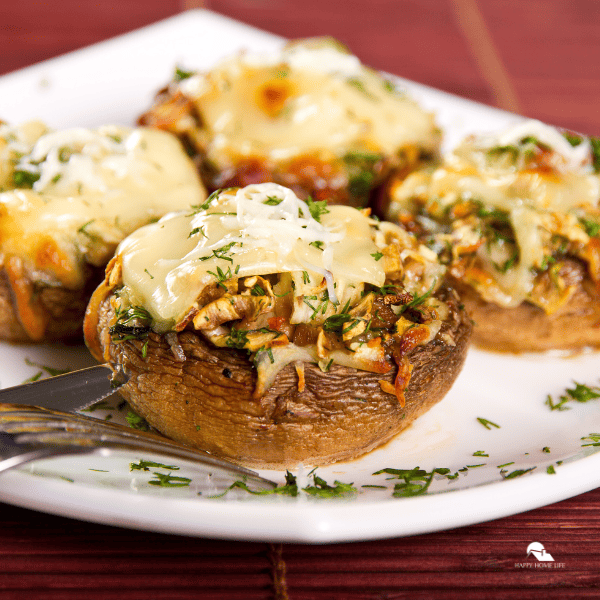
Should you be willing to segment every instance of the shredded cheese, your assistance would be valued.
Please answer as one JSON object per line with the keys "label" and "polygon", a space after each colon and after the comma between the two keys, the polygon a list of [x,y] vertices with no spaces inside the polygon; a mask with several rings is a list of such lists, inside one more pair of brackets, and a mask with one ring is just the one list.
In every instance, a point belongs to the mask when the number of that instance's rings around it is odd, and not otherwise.
{"label": "shredded cheese", "polygon": [[[357,285],[365,283],[381,286],[385,280],[384,264],[373,257],[380,251],[374,240],[377,223],[352,207],[330,206],[317,219],[311,215],[309,206],[290,190],[275,183],[252,185],[242,189],[222,191],[206,208],[167,215],[157,223],[146,226],[133,234],[120,245],[117,251],[123,261],[123,278],[137,304],[143,304],[157,322],[168,328],[185,315],[206,286],[229,279],[276,273],[292,273],[299,282],[294,294],[300,297],[304,288],[313,289],[325,278],[331,302],[341,301],[340,291],[352,284]],[[152,265],[153,280],[144,272]]]}

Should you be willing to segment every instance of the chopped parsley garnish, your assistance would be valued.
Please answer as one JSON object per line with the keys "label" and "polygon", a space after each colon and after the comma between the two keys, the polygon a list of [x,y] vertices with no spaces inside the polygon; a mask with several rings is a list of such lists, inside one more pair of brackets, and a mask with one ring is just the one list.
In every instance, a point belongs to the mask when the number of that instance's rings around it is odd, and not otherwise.
{"label": "chopped parsley garnish", "polygon": [[371,100],[379,100],[369,92],[366,88],[364,84],[359,78],[355,77],[350,77],[345,81],[350,85],[355,88],[368,98]]}
{"label": "chopped parsley garnish", "polygon": [[580,218],[579,221],[583,226],[587,235],[591,237],[600,237],[600,224],[599,222],[584,218]]}
{"label": "chopped parsley garnish", "polygon": [[313,473],[313,484],[304,488],[302,490],[313,497],[326,498],[334,498],[356,493],[357,490],[352,483],[345,483],[335,480],[333,486],[329,485],[325,480]]}
{"label": "chopped parsley garnish", "polygon": [[32,383],[39,380],[43,375],[43,371],[39,371],[36,373],[22,382],[24,384],[28,383]]}
{"label": "chopped parsley garnish", "polygon": [[600,434],[596,433],[591,433],[586,436],[587,437],[582,437],[581,440],[584,441],[588,440],[591,442],[589,443],[583,444],[580,446],[584,447],[593,446],[600,446]]}
{"label": "chopped parsley garnish", "polygon": [[556,474],[556,471],[554,466],[553,465],[549,465],[546,470],[548,474]]}
{"label": "chopped parsley garnish", "polygon": [[197,227],[191,230],[190,234],[188,235],[188,239],[193,236],[199,233],[203,235],[202,236],[206,238],[208,237],[205,232],[204,229],[203,225],[202,227]]}
{"label": "chopped parsley garnish", "polygon": [[175,70],[174,77],[174,81],[181,81],[189,78],[194,75],[194,71],[188,71],[181,69],[178,65]]}
{"label": "chopped parsley garnish", "polygon": [[262,296],[267,295],[265,291],[259,284],[255,284],[251,290],[250,291],[251,295],[256,296]]}
{"label": "chopped parsley garnish", "polygon": [[284,200],[281,198],[279,198],[275,196],[267,196],[267,200],[264,201],[263,204],[273,206],[279,205]]}
{"label": "chopped parsley garnish", "polygon": [[243,349],[248,342],[248,334],[247,330],[239,329],[232,325],[229,335],[226,340],[226,346],[230,348]]}
{"label": "chopped parsley garnish", "polygon": [[436,473],[447,477],[451,470],[444,468],[434,468],[430,473],[417,467],[412,469],[401,469],[385,468],[372,474],[378,475],[383,473],[393,475],[390,479],[396,478],[403,481],[394,485],[393,497],[408,497],[420,495],[426,493]]}
{"label": "chopped parsley garnish", "polygon": [[536,469],[538,467],[530,467],[532,468],[524,469],[519,469],[506,474],[501,471],[501,474],[504,479],[511,479],[522,476],[523,475]]}
{"label": "chopped parsley garnish", "polygon": [[35,182],[39,180],[42,174],[24,170],[15,170],[13,173],[13,179],[14,185],[18,188],[32,188]]}
{"label": "chopped parsley garnish", "polygon": [[309,245],[313,246],[320,250],[323,250],[324,242],[322,241],[312,241],[314,242],[310,242]]}
{"label": "chopped parsley garnish", "polygon": [[152,317],[146,309],[140,306],[131,306],[125,310],[117,309],[116,314],[116,322],[109,330],[113,343],[118,343],[130,340],[143,339],[147,338],[152,321]]}
{"label": "chopped parsley garnish", "polygon": [[227,289],[227,286],[223,282],[229,279],[233,278],[233,276],[239,268],[239,264],[234,274],[231,271],[231,267],[228,267],[227,271],[224,272],[218,265],[216,268],[216,273],[212,271],[206,271],[215,277],[219,286],[223,288],[223,289]]}
{"label": "chopped parsley garnish", "polygon": [[321,223],[321,216],[330,212],[327,207],[327,200],[318,201],[314,201],[310,196],[306,200],[310,214],[317,222]]}
{"label": "chopped parsley garnish", "polygon": [[485,453],[485,451],[481,450],[479,450],[475,452],[474,451],[473,456],[485,457],[489,457],[489,454]]}
{"label": "chopped parsley garnish", "polygon": [[435,288],[437,280],[435,280],[432,284],[429,289],[420,296],[416,294],[413,297],[411,301],[401,306],[399,314],[402,314],[405,310],[409,309],[413,309],[421,304],[431,295]]}
{"label": "chopped parsley garnish", "polygon": [[137,430],[146,431],[150,431],[150,426],[148,422],[142,417],[133,412],[129,411],[127,415],[126,414],[126,419],[130,427]]}
{"label": "chopped parsley garnish", "polygon": [[203,203],[198,205],[190,205],[194,212],[190,216],[196,214],[202,211],[206,211],[210,206],[212,202],[218,199],[219,195],[223,190],[219,189],[211,193]]}
{"label": "chopped parsley garnish", "polygon": [[49,376],[53,377],[59,375],[65,374],[73,370],[69,368],[61,369],[52,367],[34,362],[25,357],[25,363],[29,366],[37,367],[48,374]]}
{"label": "chopped parsley garnish", "polygon": [[338,313],[329,317],[323,322],[322,327],[324,331],[333,332],[340,332],[343,328],[346,323],[355,319],[356,318],[347,312],[350,305],[350,301],[348,301],[340,313]]}
{"label": "chopped parsley garnish", "polygon": [[213,250],[212,254],[205,256],[199,257],[199,261],[204,261],[214,258],[228,261],[233,263],[231,248],[235,246],[238,242],[233,241],[219,248]]}
{"label": "chopped parsley garnish", "polygon": [[511,268],[515,265],[519,258],[519,254],[516,250],[512,256],[502,263],[497,263],[492,261],[495,269],[501,273],[505,273]]}
{"label": "chopped parsley garnish", "polygon": [[285,484],[271,489],[263,490],[254,490],[249,487],[245,481],[241,480],[236,481],[232,484],[221,494],[210,496],[210,498],[219,498],[224,496],[229,491],[233,489],[241,489],[253,495],[282,495],[294,497],[298,496],[299,490],[296,478],[293,474],[286,470],[285,479]]}
{"label": "chopped parsley garnish", "polygon": [[177,466],[171,465],[167,465],[157,462],[140,459],[138,463],[130,463],[130,471],[139,470],[148,471],[152,468],[161,468],[171,470],[177,470],[181,469]]}
{"label": "chopped parsley garnish", "polygon": [[588,386],[574,381],[575,387],[570,389],[568,387],[565,391],[565,394],[561,395],[558,402],[555,402],[549,393],[546,399],[545,404],[549,406],[550,410],[557,410],[562,411],[571,409],[566,404],[572,401],[583,403],[600,398],[600,387]]}
{"label": "chopped parsley garnish", "polygon": [[188,487],[192,480],[190,478],[178,476],[174,476],[170,474],[165,474],[157,472],[154,472],[153,475],[156,478],[147,482],[151,485],[163,487]]}
{"label": "chopped parsley garnish", "polygon": [[377,253],[371,253],[370,255],[377,261],[378,261],[384,256],[383,253],[379,252],[375,252]]}
{"label": "chopped parsley garnish", "polygon": [[500,428],[500,426],[486,419],[478,417],[477,420],[480,423],[487,429],[489,430],[493,427],[498,428]]}
{"label": "chopped parsley garnish", "polygon": [[92,239],[96,239],[97,236],[94,235],[87,231],[88,226],[89,226],[93,223],[94,223],[95,219],[92,219],[84,224],[78,228],[77,232],[85,235],[89,238]]}

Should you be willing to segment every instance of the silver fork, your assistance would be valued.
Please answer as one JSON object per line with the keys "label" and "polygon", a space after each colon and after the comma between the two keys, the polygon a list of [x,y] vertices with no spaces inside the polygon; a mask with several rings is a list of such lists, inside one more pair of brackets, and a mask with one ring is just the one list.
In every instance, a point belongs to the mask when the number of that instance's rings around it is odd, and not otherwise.
{"label": "silver fork", "polygon": [[251,482],[262,490],[271,489],[277,485],[253,471],[215,457],[206,452],[189,448],[155,434],[132,429],[125,426],[78,414],[50,410],[28,405],[10,404],[0,404],[0,473],[21,465],[48,458],[78,454],[97,454],[104,455],[113,450],[122,450],[152,453],[193,463],[195,467],[212,475],[218,474],[227,478]]}

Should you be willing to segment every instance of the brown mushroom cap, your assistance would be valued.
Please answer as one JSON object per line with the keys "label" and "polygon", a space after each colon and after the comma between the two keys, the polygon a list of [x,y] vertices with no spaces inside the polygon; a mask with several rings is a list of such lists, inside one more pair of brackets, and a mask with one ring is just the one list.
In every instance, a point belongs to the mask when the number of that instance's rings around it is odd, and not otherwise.
{"label": "brown mushroom cap", "polygon": [[411,351],[408,358],[413,368],[403,408],[394,394],[383,392],[380,381],[394,385],[395,369],[385,375],[334,365],[325,374],[315,364],[303,363],[304,385],[300,391],[298,371],[291,363],[279,373],[272,387],[258,401],[252,397],[256,382],[256,372],[245,351],[211,346],[193,329],[161,336],[151,331],[147,340],[129,340],[116,344],[111,341],[109,325],[114,315],[110,302],[111,294],[107,285],[90,305],[86,319],[86,341],[96,357],[124,367],[131,375],[130,382],[119,391],[133,408],[153,426],[168,437],[242,464],[260,468],[291,468],[298,464],[321,465],[354,458],[388,441],[444,397],[460,372],[466,356],[471,324],[463,311],[458,309],[454,294],[446,289],[441,292],[452,311],[433,341]]}
{"label": "brown mushroom cap", "polygon": [[527,352],[541,352],[551,350],[580,351],[586,348],[600,348],[600,293],[597,286],[588,275],[586,267],[580,262],[573,260],[568,265],[572,273],[573,291],[567,303],[554,313],[548,314],[542,309],[525,301],[514,308],[505,308],[484,300],[472,287],[457,280],[452,284],[458,292],[467,312],[474,321],[472,342],[483,349],[504,352],[522,353]]}

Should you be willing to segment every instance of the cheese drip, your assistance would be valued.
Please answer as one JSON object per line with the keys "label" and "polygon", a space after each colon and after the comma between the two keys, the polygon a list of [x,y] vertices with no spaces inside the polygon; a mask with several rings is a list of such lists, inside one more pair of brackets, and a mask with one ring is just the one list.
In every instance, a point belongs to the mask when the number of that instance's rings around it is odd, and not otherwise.
{"label": "cheese drip", "polygon": [[[193,211],[174,213],[135,232],[121,243],[117,251],[122,263],[122,277],[131,304],[144,306],[153,317],[153,326],[158,330],[167,330],[183,319],[196,302],[205,287],[218,282],[256,275],[291,273],[297,281],[311,289],[317,287],[324,278],[328,283],[329,296],[333,300],[342,290],[365,283],[382,286],[386,280],[379,247],[376,243],[377,222],[352,207],[330,206],[325,211],[313,209],[290,190],[277,184],[269,183],[248,186],[241,189],[218,192],[204,206]],[[294,295],[301,295],[303,285],[298,283]]]}
{"label": "cheese drip", "polygon": [[130,232],[170,211],[201,202],[207,196],[193,165],[176,138],[167,133],[152,129],[107,126],[94,130],[80,128],[60,131],[51,131],[41,124],[33,122],[17,127],[3,126],[0,130],[0,147],[2,186],[0,197],[0,234],[2,258],[17,256],[24,258],[33,276],[49,283],[58,281],[69,288],[82,285],[84,275],[82,269],[84,262],[99,266],[105,265],[119,242]]}
{"label": "cheese drip", "polygon": [[268,55],[245,54],[223,61],[207,74],[197,74],[181,82],[180,89],[194,104],[201,117],[203,129],[198,135],[200,145],[206,148],[207,157],[222,169],[242,157],[262,157],[275,163],[289,160],[302,155],[320,156],[324,159],[342,156],[354,149],[394,156],[403,147],[414,146],[430,151],[437,149],[439,134],[432,116],[405,95],[401,94],[378,73],[363,66],[357,58],[332,41],[309,40],[289,45],[279,53]]}
{"label": "cheese drip", "polygon": [[[467,139],[445,158],[442,166],[431,173],[420,172],[412,175],[394,189],[389,216],[396,219],[404,210],[412,211],[415,199],[425,203],[434,219],[439,218],[455,204],[462,201],[480,201],[487,210],[500,210],[506,214],[518,248],[518,260],[503,272],[495,267],[487,243],[479,247],[478,254],[497,285],[476,287],[483,298],[505,307],[515,307],[528,298],[533,289],[536,270],[545,270],[551,237],[556,234],[565,237],[583,252],[590,239],[580,219],[599,219],[600,179],[593,169],[590,143],[585,138],[573,147],[559,131],[537,121],[525,121],[498,135]],[[482,235],[481,229],[458,218],[453,225],[451,244],[465,247],[477,243]],[[546,164],[529,166],[527,161],[532,160],[533,144],[547,152]],[[495,250],[502,250],[501,239]]]}

